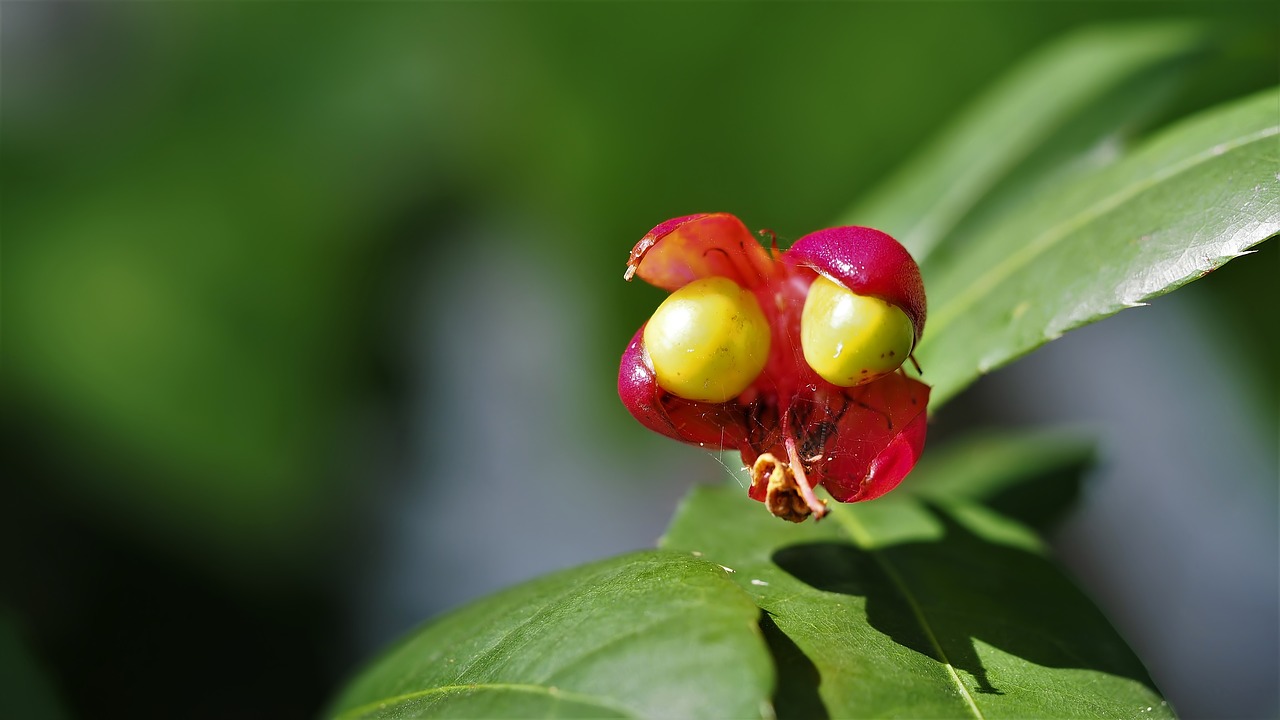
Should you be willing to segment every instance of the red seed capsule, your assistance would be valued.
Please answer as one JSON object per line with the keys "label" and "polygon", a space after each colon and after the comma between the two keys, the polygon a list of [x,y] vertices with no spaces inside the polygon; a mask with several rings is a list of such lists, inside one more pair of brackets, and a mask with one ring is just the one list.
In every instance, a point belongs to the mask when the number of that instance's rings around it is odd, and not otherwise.
{"label": "red seed capsule", "polygon": [[[844,227],[822,230],[801,238],[786,252],[764,249],[734,215],[717,213],[675,218],[654,228],[633,248],[626,273],[674,293],[683,312],[676,314],[660,312],[637,333],[624,353],[619,374],[619,395],[628,409],[645,427],[683,442],[740,452],[754,479],[749,494],[782,518],[799,522],[811,514],[822,517],[827,509],[812,491],[820,484],[841,503],[873,499],[894,488],[914,465],[923,448],[928,387],[897,369],[921,337],[926,315],[925,296],[918,268],[906,250],[890,236],[870,228]],[[693,317],[707,326],[682,336],[679,325]],[[693,337],[692,345],[671,344],[670,337]]]}

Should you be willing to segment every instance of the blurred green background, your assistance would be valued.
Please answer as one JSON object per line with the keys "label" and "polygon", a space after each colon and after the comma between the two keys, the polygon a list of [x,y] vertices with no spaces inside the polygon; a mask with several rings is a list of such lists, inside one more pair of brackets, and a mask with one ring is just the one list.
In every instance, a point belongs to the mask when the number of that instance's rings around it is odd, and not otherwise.
{"label": "blurred green background", "polygon": [[[728,210],[789,240],[831,222],[996,77],[1045,41],[1088,23],[1170,16],[1207,19],[1222,39],[1152,117],[1152,124],[1277,82],[1277,23],[1271,3],[373,3],[5,3],[0,11],[5,473],[1,637],[9,706],[25,716],[308,717],[366,655],[438,610],[538,573],[653,542],[685,488],[725,474],[707,455],[645,433],[615,401],[616,358],[663,294],[620,279],[629,247],[656,222],[694,211]],[[1206,328],[1273,291],[1275,248],[1189,289],[1177,315]],[[1228,371],[1248,383],[1233,413],[1275,453],[1275,333],[1253,330]],[[984,382],[939,418],[938,439],[974,423],[1031,421]],[[1261,681],[1240,711],[1275,708],[1275,657],[1239,661]],[[1243,490],[1242,504],[1274,502],[1274,463]],[[1135,642],[1168,693],[1183,671]],[[1212,714],[1212,688],[1178,698],[1187,715]],[[1272,547],[1248,562],[1270,563]]]}

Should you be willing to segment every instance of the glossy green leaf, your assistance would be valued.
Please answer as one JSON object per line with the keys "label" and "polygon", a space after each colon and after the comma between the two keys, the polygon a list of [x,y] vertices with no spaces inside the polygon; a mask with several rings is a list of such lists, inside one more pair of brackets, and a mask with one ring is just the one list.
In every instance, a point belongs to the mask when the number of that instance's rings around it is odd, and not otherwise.
{"label": "glossy green leaf", "polygon": [[1021,64],[980,97],[942,133],[852,209],[838,223],[879,227],[902,241],[920,262],[970,213],[1023,166],[1054,165],[1150,115],[1158,99],[1187,68],[1187,60],[1205,47],[1206,34],[1193,24],[1166,21],[1149,24],[1106,26],[1078,31],[1045,48]]}
{"label": "glossy green leaf", "polygon": [[1115,164],[1085,174],[1006,213],[964,238],[963,246],[950,247],[926,260],[921,269],[930,295],[930,315],[925,337],[915,353],[933,390],[935,408],[980,375],[1002,365],[1069,330],[1137,305],[1204,275],[1280,230],[1280,158],[1278,100],[1275,89],[1199,114],[1164,131]]}
{"label": "glossy green leaf", "polygon": [[616,558],[541,578],[466,606],[419,629],[357,677],[335,703],[330,714],[346,718],[443,717],[759,717],[767,715],[774,682],[772,664],[760,631],[758,608],[721,567],[684,553],[649,551]]}
{"label": "glossy green leaf", "polygon": [[1169,717],[1172,713],[1153,687],[1144,668],[1095,607],[1059,571],[1034,531],[978,505],[958,500],[930,502],[903,493],[867,503],[834,506],[828,520],[796,526],[777,521],[735,487],[698,488],[685,501],[662,543],[665,548],[684,550],[734,569],[733,577],[769,615],[765,630],[778,661],[778,690],[774,700],[778,717],[1010,717]]}

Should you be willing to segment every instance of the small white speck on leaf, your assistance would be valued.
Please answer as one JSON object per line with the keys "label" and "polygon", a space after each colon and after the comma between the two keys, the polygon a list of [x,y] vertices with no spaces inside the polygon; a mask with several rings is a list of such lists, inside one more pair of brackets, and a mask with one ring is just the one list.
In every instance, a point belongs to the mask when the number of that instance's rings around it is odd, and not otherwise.
{"label": "small white speck on leaf", "polygon": [[691,554],[695,557],[702,557],[703,553],[699,551],[692,551]]}
{"label": "small white speck on leaf", "polygon": [[769,586],[769,582],[757,579],[752,579],[751,582],[752,585],[761,586]]}

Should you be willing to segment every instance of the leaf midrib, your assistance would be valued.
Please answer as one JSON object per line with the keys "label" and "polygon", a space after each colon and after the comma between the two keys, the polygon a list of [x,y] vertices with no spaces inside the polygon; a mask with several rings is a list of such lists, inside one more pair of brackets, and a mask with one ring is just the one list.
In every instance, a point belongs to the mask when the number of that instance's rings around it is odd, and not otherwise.
{"label": "leaf midrib", "polygon": [[589,704],[610,710],[628,717],[637,717],[631,711],[599,697],[535,684],[501,683],[474,683],[442,686],[388,697],[349,709],[338,716],[338,719],[355,718],[373,709],[435,694],[443,694],[476,690],[520,692],[545,695],[554,699]]}
{"label": "leaf midrib", "polygon": [[980,709],[938,640],[932,626],[915,596],[895,567],[883,554],[874,548],[873,539],[867,530],[852,512],[842,507],[837,507],[832,513],[856,545],[869,554],[886,574],[905,600],[936,654],[936,659],[944,665],[949,676],[973,717],[984,720],[985,716]]}
{"label": "leaf midrib", "polygon": [[1016,271],[1052,248],[1075,231],[1106,214],[1128,200],[1164,181],[1206,162],[1223,157],[1242,147],[1280,134],[1280,126],[1271,126],[1262,130],[1221,143],[1196,153],[1116,192],[1111,194],[1082,211],[1056,224],[969,284],[965,290],[944,306],[931,320],[932,337],[937,338],[954,319],[1003,282]]}

